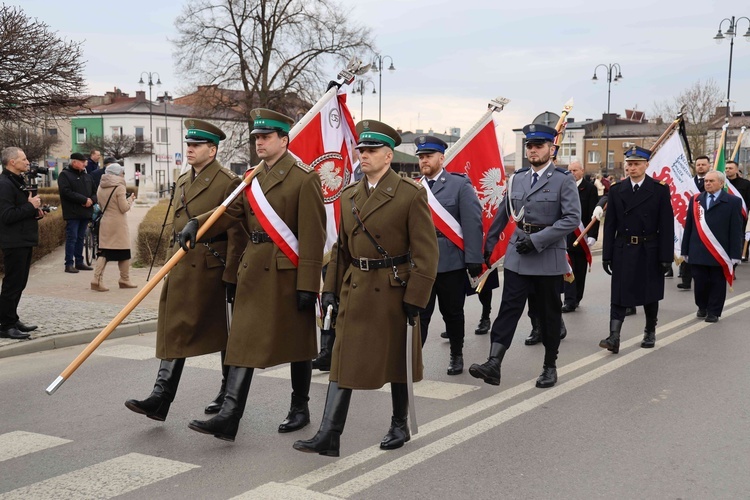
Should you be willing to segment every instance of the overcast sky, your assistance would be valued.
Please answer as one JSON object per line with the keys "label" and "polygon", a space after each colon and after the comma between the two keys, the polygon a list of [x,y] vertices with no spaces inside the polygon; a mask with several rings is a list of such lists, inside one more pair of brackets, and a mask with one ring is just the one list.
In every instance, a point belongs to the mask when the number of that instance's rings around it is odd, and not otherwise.
{"label": "overcast sky", "polygon": [[[458,126],[464,134],[485,111],[488,99],[501,95],[512,101],[497,117],[504,155],[514,150],[512,129],[521,127],[545,110],[558,113],[570,96],[576,100],[572,116],[578,120],[600,117],[607,107],[606,71],[600,67],[597,86],[590,81],[596,64],[620,63],[624,79],[612,87],[611,110],[624,115],[624,108],[636,108],[650,115],[655,102],[668,100],[696,81],[713,78],[726,93],[730,43],[716,44],[713,39],[722,18],[750,16],[750,3],[746,0],[717,1],[697,0],[564,1],[502,2],[495,0],[444,1],[440,0],[346,0],[343,4],[352,9],[352,21],[371,26],[380,54],[391,56],[397,71],[382,75],[382,120],[403,130],[432,129],[439,133]],[[170,39],[175,37],[174,21],[185,0],[106,2],[90,0],[6,0],[6,4],[17,4],[68,39],[82,40],[89,93],[100,94],[116,86],[133,95],[142,71],[158,71],[164,84],[159,90],[176,94],[183,83],[174,69]],[[748,20],[741,20],[734,48],[731,95],[733,110],[750,110],[750,45],[742,36],[750,27]],[[377,118],[378,96],[364,95],[364,117]],[[359,120],[360,96],[354,95],[349,103],[353,113]]]}

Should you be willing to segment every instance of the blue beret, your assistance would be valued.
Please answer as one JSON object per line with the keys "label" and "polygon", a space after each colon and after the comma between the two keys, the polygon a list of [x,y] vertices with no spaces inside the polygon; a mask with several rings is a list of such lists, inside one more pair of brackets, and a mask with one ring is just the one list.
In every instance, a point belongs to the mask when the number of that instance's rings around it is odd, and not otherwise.
{"label": "blue beret", "polygon": [[555,128],[544,125],[536,124],[529,124],[522,129],[527,142],[543,142],[548,141],[553,142],[555,137],[557,134]]}
{"label": "blue beret", "polygon": [[431,135],[421,135],[416,138],[414,142],[416,146],[416,154],[438,152],[442,154],[447,150],[447,143],[436,137]]}
{"label": "blue beret", "polygon": [[651,156],[651,151],[647,149],[637,146],[633,146],[625,151],[625,156],[626,160],[635,161],[641,160],[644,161],[648,161]]}

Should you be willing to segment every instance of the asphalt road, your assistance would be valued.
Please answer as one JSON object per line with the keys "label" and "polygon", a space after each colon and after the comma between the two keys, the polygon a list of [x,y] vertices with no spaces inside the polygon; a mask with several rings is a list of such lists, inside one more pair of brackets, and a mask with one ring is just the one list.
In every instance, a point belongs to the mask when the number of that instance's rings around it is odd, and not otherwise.
{"label": "asphalt road", "polygon": [[[215,396],[220,378],[218,356],[206,356],[189,362],[167,422],[158,423],[126,410],[124,400],[148,396],[159,363],[153,357],[154,333],[107,341],[52,397],[43,391],[83,348],[73,347],[0,360],[0,499],[11,498],[270,498],[536,498],[750,498],[750,430],[748,326],[750,319],[750,266],[743,264],[720,322],[712,325],[696,319],[692,293],[676,290],[677,279],[667,280],[667,297],[661,302],[656,349],[639,348],[645,319],[641,308],[624,322],[622,351],[616,356],[598,348],[598,341],[607,335],[609,282],[596,259],[582,307],[564,316],[569,334],[560,347],[559,382],[553,389],[537,390],[533,384],[542,367],[543,346],[523,346],[530,325],[525,315],[503,365],[501,387],[492,387],[465,374],[447,377],[448,343],[439,338],[440,320],[435,320],[424,352],[426,381],[416,385],[420,432],[401,450],[383,452],[376,447],[390,424],[390,394],[386,391],[363,391],[354,393],[339,460],[299,453],[290,448],[294,440],[311,438],[320,423],[327,377],[315,375],[311,393],[312,424],[299,432],[279,435],[275,430],[288,411],[290,391],[287,366],[257,373],[236,443],[231,444],[187,429],[188,420],[203,417],[202,407]],[[489,338],[472,334],[481,312],[477,298],[467,300],[466,365],[486,360]],[[493,300],[493,319],[501,301],[498,289]]]}

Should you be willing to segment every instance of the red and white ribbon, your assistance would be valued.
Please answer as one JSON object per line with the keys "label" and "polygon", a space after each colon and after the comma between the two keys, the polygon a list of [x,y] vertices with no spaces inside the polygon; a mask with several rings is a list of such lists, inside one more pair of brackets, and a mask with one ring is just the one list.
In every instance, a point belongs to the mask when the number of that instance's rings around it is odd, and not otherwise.
{"label": "red and white ribbon", "polygon": [[693,213],[698,233],[701,240],[711,254],[721,266],[724,276],[730,287],[733,285],[733,267],[731,259],[714,235],[705,220],[705,212],[698,199],[699,194],[694,197]]}
{"label": "red and white ribbon", "polygon": [[742,203],[742,212],[743,218],[747,218],[748,210],[744,200],[740,192],[736,189],[728,178],[726,180],[726,184],[728,192],[733,195],[738,197]]}
{"label": "red and white ribbon", "polygon": [[[580,239],[578,243],[585,253],[585,257],[589,266],[589,271],[592,264],[592,257],[591,250],[587,242],[585,237]],[[581,222],[579,225],[574,231],[575,236],[578,238],[582,233],[586,229]]]}
{"label": "red and white ribbon", "polygon": [[423,176],[421,182],[427,191],[429,207],[431,211],[434,224],[437,229],[442,233],[455,245],[463,251],[464,245],[462,228],[458,222],[439,202],[432,192],[425,176]]}
{"label": "red and white ribbon", "polygon": [[266,198],[257,179],[252,179],[250,189],[245,190],[249,202],[260,224],[273,241],[297,268],[299,259],[299,243],[296,237],[292,231],[275,211]]}

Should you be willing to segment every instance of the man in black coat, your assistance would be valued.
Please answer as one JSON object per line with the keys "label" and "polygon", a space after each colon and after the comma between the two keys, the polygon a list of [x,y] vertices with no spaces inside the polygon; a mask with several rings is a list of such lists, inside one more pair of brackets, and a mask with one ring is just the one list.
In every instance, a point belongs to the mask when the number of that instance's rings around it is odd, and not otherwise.
{"label": "man in black coat", "polygon": [[697,318],[705,318],[705,322],[716,323],[721,315],[726,297],[727,276],[731,276],[735,267],[740,261],[744,232],[741,199],[722,190],[725,180],[724,173],[717,171],[709,171],[704,178],[705,191],[692,199],[688,211],[682,242],[681,253],[690,266],[695,283],[694,296],[698,307]]}
{"label": "man in black coat", "polygon": [[[750,206],[750,181],[739,176],[738,164],[734,161],[726,161],[725,169],[725,173],[727,181],[730,182],[739,193],[743,200],[746,208]],[[741,258],[742,262],[747,262],[747,251]],[[743,228],[748,226],[747,225],[748,218],[745,216]],[[745,237],[747,240],[748,236],[746,233]]]}
{"label": "man in black coat", "polygon": [[86,172],[86,157],[80,153],[72,153],[70,159],[70,165],[61,172],[58,178],[58,185],[64,219],[66,223],[65,272],[76,273],[80,270],[92,270],[93,268],[86,265],[83,259],[83,247],[85,234],[88,222],[92,219],[93,205],[97,202],[93,179]]}
{"label": "man in black coat", "polygon": [[22,174],[29,169],[29,163],[24,152],[18,147],[6,147],[0,154],[3,170],[0,174],[0,247],[3,253],[5,274],[0,293],[0,338],[25,339],[29,338],[28,332],[35,330],[36,326],[23,324],[18,318],[17,307],[28,280],[33,247],[38,244],[38,220],[45,214],[40,210],[41,202],[40,197],[27,191]]}
{"label": "man in black coat", "polygon": [[670,269],[674,256],[674,241],[673,212],[671,204],[669,187],[645,174],[651,154],[649,150],[635,146],[626,152],[626,172],[629,178],[612,186],[609,192],[607,213],[604,225],[602,264],[606,273],[611,275],[610,335],[598,345],[615,353],[619,352],[620,332],[625,316],[625,308],[643,305],[646,317],[646,325],[641,348],[654,348],[659,301],[664,297],[664,274]]}
{"label": "man in black coat", "polygon": [[[696,158],[695,161],[695,171],[694,182],[696,186],[701,193],[705,191],[704,184],[704,179],[710,168],[710,161],[708,157],[704,155]],[[691,290],[692,276],[690,265],[684,260],[680,265],[680,276],[682,279],[680,283],[678,283],[677,288],[683,290]]]}
{"label": "man in black coat", "polygon": [[[567,236],[567,249],[571,262],[574,278],[573,282],[565,282],[564,287],[565,298],[562,308],[563,313],[572,312],[577,308],[583,297],[588,267],[588,262],[582,245],[573,245],[577,237],[574,231]],[[581,217],[582,225],[588,225],[598,201],[597,188],[583,176],[584,171],[580,161],[574,159],[568,168],[575,178],[581,206]],[[592,249],[598,235],[599,225],[597,221],[585,236],[588,247]]]}

